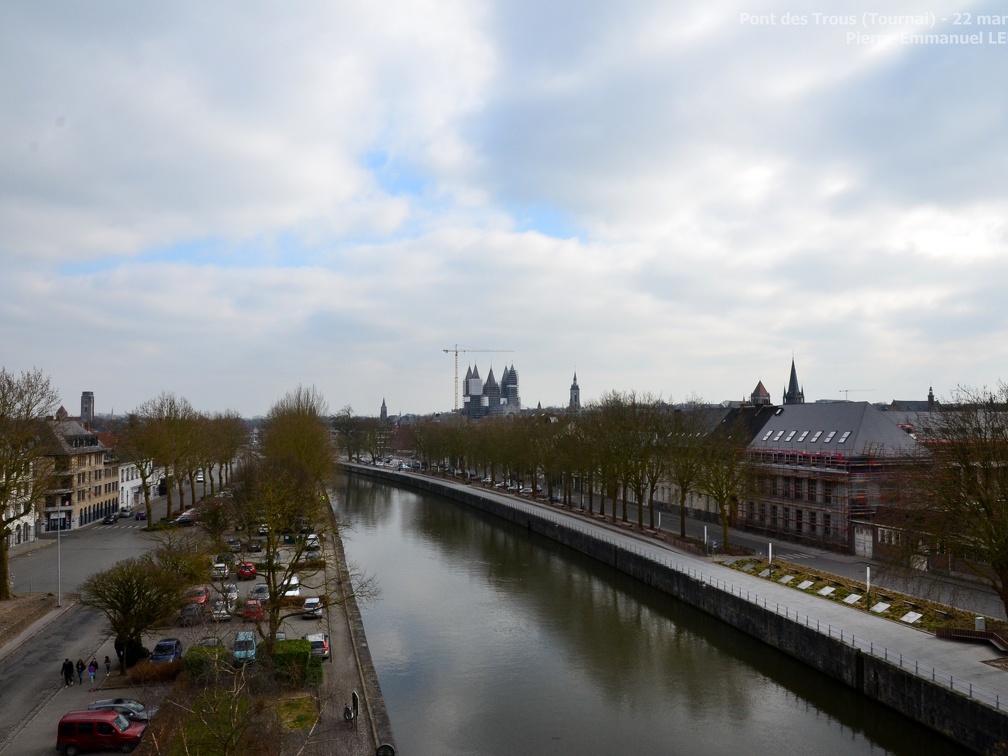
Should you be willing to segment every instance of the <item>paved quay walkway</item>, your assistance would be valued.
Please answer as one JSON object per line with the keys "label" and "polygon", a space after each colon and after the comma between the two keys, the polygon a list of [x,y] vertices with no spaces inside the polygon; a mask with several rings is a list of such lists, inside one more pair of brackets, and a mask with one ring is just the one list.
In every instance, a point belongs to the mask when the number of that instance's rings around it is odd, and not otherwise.
{"label": "paved quay walkway", "polygon": [[941,640],[930,633],[903,622],[881,617],[865,609],[848,606],[728,567],[716,558],[692,555],[638,531],[630,531],[617,525],[554,505],[447,478],[363,466],[360,471],[380,470],[401,479],[428,480],[461,492],[479,495],[535,517],[552,521],[570,529],[593,535],[633,553],[688,574],[696,579],[745,599],[870,654],[967,696],[996,710],[1008,713],[1008,673],[990,663],[1006,656],[990,645]]}

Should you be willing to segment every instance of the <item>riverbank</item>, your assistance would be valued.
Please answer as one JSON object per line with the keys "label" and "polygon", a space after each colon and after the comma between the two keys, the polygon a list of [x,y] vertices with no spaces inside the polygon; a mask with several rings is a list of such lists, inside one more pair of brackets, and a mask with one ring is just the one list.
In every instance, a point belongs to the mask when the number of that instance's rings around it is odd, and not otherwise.
{"label": "riverbank", "polygon": [[991,649],[942,641],[905,623],[872,616],[870,612],[836,604],[757,577],[734,571],[707,558],[676,552],[654,539],[543,504],[459,482],[362,466],[353,470],[364,475],[454,499],[577,550],[709,614],[841,682],[869,698],[980,753],[1005,753],[1008,722],[1002,701],[1008,701],[1008,683],[1004,673],[987,663],[998,654]]}

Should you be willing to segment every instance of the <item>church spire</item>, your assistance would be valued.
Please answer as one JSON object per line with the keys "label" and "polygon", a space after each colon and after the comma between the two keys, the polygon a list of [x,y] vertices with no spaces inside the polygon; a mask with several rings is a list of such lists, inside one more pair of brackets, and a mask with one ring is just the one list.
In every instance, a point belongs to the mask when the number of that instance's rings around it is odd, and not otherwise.
{"label": "church spire", "polygon": [[798,382],[794,358],[792,358],[790,377],[788,386],[783,396],[783,404],[787,405],[792,404],[801,404],[805,403],[804,393]]}

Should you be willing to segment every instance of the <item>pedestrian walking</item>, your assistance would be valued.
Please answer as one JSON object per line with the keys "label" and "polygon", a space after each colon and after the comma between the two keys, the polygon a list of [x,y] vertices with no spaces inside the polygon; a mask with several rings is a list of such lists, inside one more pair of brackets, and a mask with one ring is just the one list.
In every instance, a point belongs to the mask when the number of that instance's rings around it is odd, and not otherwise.
{"label": "pedestrian walking", "polygon": [[110,658],[107,654],[104,659],[104,663],[106,670],[106,676],[110,675],[111,671],[111,662]]}
{"label": "pedestrian walking", "polygon": [[62,666],[62,672],[65,682],[65,687],[69,687],[73,685],[72,680],[74,672],[74,663],[68,658],[66,658]]}
{"label": "pedestrian walking", "polygon": [[91,687],[90,690],[93,691],[95,690],[95,676],[97,672],[98,668],[97,660],[93,658],[90,663],[88,667],[88,672],[89,674]]}
{"label": "pedestrian walking", "polygon": [[76,664],[76,669],[78,676],[79,684],[83,685],[83,676],[85,669],[85,665],[82,659],[79,658]]}

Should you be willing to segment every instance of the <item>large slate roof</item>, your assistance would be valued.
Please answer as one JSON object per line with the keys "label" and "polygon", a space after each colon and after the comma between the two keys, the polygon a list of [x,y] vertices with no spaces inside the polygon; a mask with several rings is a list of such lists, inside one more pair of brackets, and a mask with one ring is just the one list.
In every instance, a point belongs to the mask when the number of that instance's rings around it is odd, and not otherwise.
{"label": "large slate roof", "polygon": [[772,408],[773,414],[749,445],[750,450],[794,451],[810,454],[841,454],[845,456],[897,457],[913,457],[925,454],[923,447],[897,424],[897,413],[883,413],[867,402],[836,402],[792,405]]}

